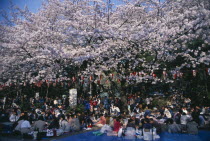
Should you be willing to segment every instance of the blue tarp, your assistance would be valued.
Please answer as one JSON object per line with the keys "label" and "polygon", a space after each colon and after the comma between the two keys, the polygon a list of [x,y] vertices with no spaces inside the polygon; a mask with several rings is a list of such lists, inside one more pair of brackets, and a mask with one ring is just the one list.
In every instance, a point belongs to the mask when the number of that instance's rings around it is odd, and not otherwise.
{"label": "blue tarp", "polygon": [[[154,141],[210,141],[210,131],[199,131],[199,133],[198,135],[182,134],[176,134],[164,133],[160,134],[160,139]],[[105,134],[104,134],[100,136],[96,136],[92,133],[95,131],[92,131],[88,132],[80,134],[67,137],[58,140],[61,141],[94,141],[122,141],[127,139],[117,137],[115,136],[108,136]],[[136,139],[134,140],[137,141],[142,141],[144,140]]]}

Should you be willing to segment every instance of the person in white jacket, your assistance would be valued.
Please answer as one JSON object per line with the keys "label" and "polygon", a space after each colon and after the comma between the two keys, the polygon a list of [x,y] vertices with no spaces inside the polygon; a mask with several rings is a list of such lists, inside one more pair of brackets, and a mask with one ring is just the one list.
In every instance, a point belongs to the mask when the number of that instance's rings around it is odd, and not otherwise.
{"label": "person in white jacket", "polygon": [[164,114],[167,118],[171,118],[172,116],[170,112],[167,107],[165,107]]}
{"label": "person in white jacket", "polygon": [[14,122],[13,123],[17,121],[18,121],[19,117],[15,111],[13,111],[9,118],[10,122]]}
{"label": "person in white jacket", "polygon": [[180,121],[182,125],[186,125],[189,120],[190,120],[189,115],[188,117],[184,111],[181,116]]}
{"label": "person in white jacket", "polygon": [[120,109],[116,106],[112,105],[110,109],[110,113],[113,115],[119,115],[120,113]]}

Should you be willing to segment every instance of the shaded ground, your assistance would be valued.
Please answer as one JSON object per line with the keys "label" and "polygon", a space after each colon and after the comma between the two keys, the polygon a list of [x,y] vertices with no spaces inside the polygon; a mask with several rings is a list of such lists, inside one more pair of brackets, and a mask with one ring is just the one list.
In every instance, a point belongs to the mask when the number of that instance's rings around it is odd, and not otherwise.
{"label": "shaded ground", "polygon": [[[44,138],[41,140],[48,141],[63,141],[70,140],[75,141],[79,140],[90,141],[90,140],[91,139],[91,141],[103,141],[103,140],[107,141],[112,140],[110,141],[121,140],[121,138],[115,137],[108,137],[105,135],[103,135],[103,138],[98,137],[94,137],[91,131],[99,130],[99,128],[97,127],[93,127],[92,130],[82,130],[78,132],[74,132],[66,133],[61,136],[57,137]],[[173,134],[165,133],[161,133],[161,141],[163,140],[164,141],[185,141],[186,139],[196,141],[210,141],[210,129],[208,128],[204,128],[206,129],[200,129],[199,131],[199,135],[180,134]],[[2,136],[0,136],[0,141],[31,141],[34,139],[23,139],[21,135],[16,136],[12,134],[6,134]],[[92,138],[90,138],[89,137],[92,135]],[[87,134],[82,134],[82,133],[86,133]],[[78,135],[79,134],[81,135]]]}
{"label": "shaded ground", "polygon": [[[0,135],[0,141],[24,141],[22,140],[27,141],[31,141],[34,139],[23,139],[22,136],[18,135],[8,134],[3,134],[5,135]],[[89,130],[80,130],[82,131],[74,132],[66,133],[61,136],[55,137],[45,138],[41,140],[50,141],[59,141],[59,139],[60,139],[74,135],[80,134],[83,133],[91,131]],[[100,129],[97,127],[93,127],[91,130],[92,131]]]}

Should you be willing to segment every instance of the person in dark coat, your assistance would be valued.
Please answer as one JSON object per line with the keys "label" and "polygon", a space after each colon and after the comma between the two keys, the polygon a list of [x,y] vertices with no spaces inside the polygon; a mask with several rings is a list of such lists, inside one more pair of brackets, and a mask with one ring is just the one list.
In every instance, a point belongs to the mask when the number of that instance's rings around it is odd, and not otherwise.
{"label": "person in dark coat", "polygon": [[49,129],[53,129],[54,128],[59,129],[59,122],[57,118],[55,117],[53,117],[53,119],[48,128]]}

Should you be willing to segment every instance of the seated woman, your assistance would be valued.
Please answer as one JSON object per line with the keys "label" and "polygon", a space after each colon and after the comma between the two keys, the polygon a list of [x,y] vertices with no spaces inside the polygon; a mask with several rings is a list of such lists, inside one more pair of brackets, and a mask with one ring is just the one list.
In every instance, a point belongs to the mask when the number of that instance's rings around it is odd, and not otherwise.
{"label": "seated woman", "polygon": [[106,119],[103,115],[103,114],[100,115],[100,119],[96,124],[96,126],[101,127],[106,124]]}
{"label": "seated woman", "polygon": [[38,129],[40,133],[41,132],[42,132],[46,125],[46,121],[45,123],[44,120],[43,116],[40,116],[38,119],[38,121],[35,121],[34,125],[34,129]]}

